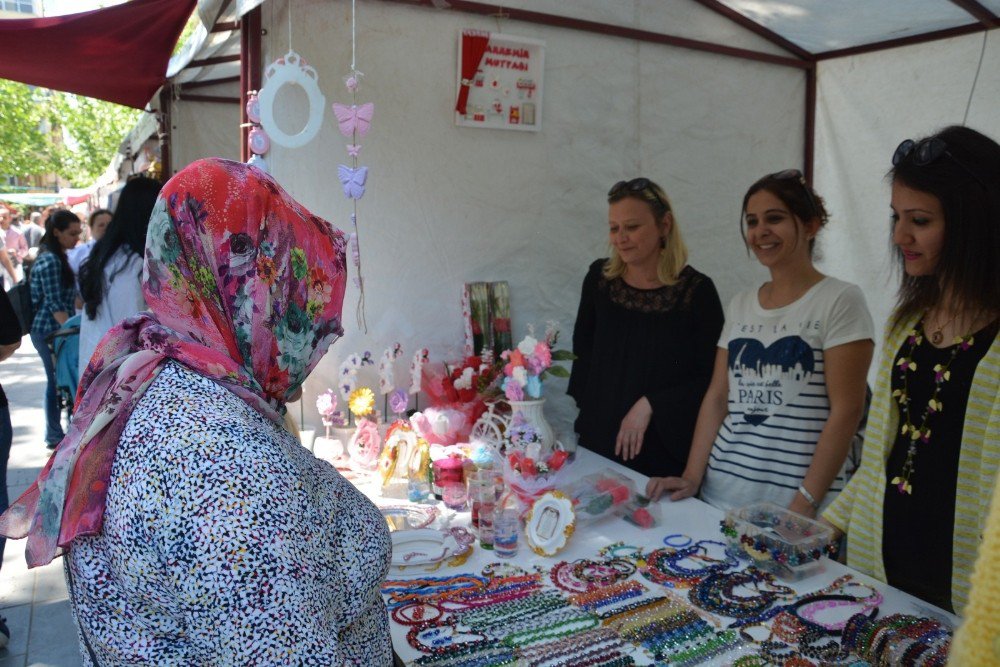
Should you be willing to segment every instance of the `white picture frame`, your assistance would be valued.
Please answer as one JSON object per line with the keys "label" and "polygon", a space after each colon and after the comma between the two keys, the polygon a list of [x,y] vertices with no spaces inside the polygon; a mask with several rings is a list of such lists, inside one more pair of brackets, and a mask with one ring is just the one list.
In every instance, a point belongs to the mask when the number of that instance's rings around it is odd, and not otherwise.
{"label": "white picture frame", "polygon": [[[537,132],[542,129],[542,108],[545,41],[499,33],[490,33],[488,47],[470,87],[465,115],[458,113],[452,105],[456,125],[462,127]],[[458,41],[458,58],[456,70],[456,99],[462,86],[462,36],[460,31]]]}
{"label": "white picture frame", "polygon": [[550,491],[543,494],[533,502],[526,516],[525,536],[529,546],[539,556],[553,556],[564,548],[575,529],[575,514],[571,499],[560,491]]}

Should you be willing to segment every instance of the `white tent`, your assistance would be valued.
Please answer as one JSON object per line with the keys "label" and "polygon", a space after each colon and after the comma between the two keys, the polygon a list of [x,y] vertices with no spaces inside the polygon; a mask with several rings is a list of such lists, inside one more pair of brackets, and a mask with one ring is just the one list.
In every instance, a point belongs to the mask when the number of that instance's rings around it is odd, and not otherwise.
{"label": "white tent", "polygon": [[[455,360],[462,354],[461,287],[470,280],[505,280],[510,283],[515,340],[524,334],[527,324],[559,320],[568,343],[584,274],[590,261],[606,254],[606,190],[617,180],[643,174],[661,183],[672,197],[694,266],[713,278],[725,304],[736,291],[763,279],[764,273],[743,248],[738,228],[739,206],[745,187],[764,174],[795,166],[811,173],[833,216],[820,238],[821,270],[862,285],[877,324],[885,321],[892,305],[895,281],[889,267],[888,187],[883,178],[898,141],[962,122],[1000,139],[1000,37],[995,31],[1000,0],[517,0],[499,8],[465,0],[357,0],[355,58],[364,76],[357,100],[376,104],[372,130],[362,143],[361,162],[370,169],[367,193],[359,203],[368,333],[355,325],[356,288],[350,285],[344,307],[346,332],[306,385],[306,423],[318,423],[311,398],[336,382],[336,369],[345,355],[370,349],[376,357],[398,340],[408,353],[427,346],[434,360]],[[352,65],[351,3],[344,0],[245,0],[224,6],[220,0],[203,0],[198,9],[208,25],[173,68],[175,88],[170,112],[173,169],[204,155],[238,156],[239,105],[199,100],[197,96],[236,96],[240,34],[231,28],[261,21],[260,62],[264,67],[294,48],[315,69],[328,105],[317,137],[300,149],[273,146],[267,157],[271,173],[308,208],[347,229],[352,208],[340,191],[336,169],[347,157],[329,102],[350,102],[342,80]],[[540,40],[545,43],[544,100],[539,133],[457,127],[454,114],[459,34],[467,27]],[[302,90],[289,85],[274,108],[288,132],[302,126],[308,113]],[[548,414],[558,431],[568,432],[576,410],[557,379],[550,382]],[[407,369],[401,359],[396,380],[402,385]]]}

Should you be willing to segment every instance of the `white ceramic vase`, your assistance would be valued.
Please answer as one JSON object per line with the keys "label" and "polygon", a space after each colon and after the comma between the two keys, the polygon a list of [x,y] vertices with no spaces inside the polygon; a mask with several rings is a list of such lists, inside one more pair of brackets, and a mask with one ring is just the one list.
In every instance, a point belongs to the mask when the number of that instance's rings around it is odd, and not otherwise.
{"label": "white ceramic vase", "polygon": [[524,421],[536,431],[541,439],[542,448],[543,452],[551,452],[556,442],[553,429],[545,418],[543,410],[545,398],[520,401],[507,400],[512,410],[512,420],[520,415]]}

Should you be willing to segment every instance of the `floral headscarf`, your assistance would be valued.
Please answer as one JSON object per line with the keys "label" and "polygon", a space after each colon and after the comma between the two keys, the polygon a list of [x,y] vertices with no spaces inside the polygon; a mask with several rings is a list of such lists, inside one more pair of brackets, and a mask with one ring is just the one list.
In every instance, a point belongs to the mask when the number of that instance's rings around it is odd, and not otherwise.
{"label": "floral headscarf", "polygon": [[143,291],[150,310],[115,326],[102,340],[81,379],[72,427],[32,486],[0,518],[0,533],[13,538],[28,537],[25,556],[30,567],[49,563],[78,536],[95,535],[101,530],[110,474],[119,439],[132,410],[168,359],[173,359],[197,373],[221,383],[269,419],[281,424],[285,401],[293,395],[341,331],[341,312],[346,282],[345,235],[298,204],[266,173],[244,164],[208,158],[188,165],[164,186],[152,214],[147,237]]}

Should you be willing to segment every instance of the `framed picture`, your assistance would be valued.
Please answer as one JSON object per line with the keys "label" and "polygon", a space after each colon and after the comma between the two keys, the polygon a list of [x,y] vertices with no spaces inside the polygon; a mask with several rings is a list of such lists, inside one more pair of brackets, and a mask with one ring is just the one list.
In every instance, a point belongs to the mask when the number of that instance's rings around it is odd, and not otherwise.
{"label": "framed picture", "polygon": [[466,30],[460,34],[458,51],[457,84],[458,90],[455,111],[456,126],[529,131],[541,130],[544,59],[544,42],[532,39],[482,31]]}
{"label": "framed picture", "polygon": [[575,515],[572,502],[566,495],[558,491],[548,491],[534,501],[526,517],[525,534],[529,546],[537,555],[552,556],[564,548],[575,529]]}

